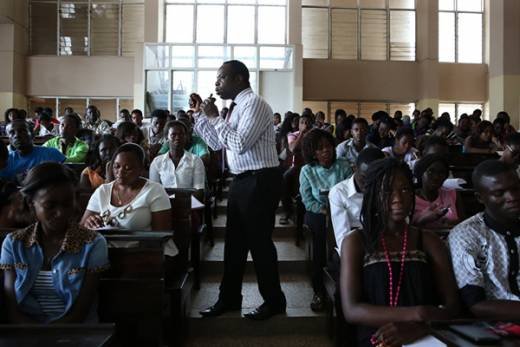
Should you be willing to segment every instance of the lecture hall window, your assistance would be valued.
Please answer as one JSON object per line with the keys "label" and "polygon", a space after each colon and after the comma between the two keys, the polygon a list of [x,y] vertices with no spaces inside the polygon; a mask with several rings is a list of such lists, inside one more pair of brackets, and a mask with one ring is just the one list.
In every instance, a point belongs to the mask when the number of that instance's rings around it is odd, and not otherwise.
{"label": "lecture hall window", "polygon": [[466,63],[482,63],[484,51],[483,48],[483,29],[484,7],[483,0],[439,0],[439,62]]}
{"label": "lecture hall window", "polygon": [[375,60],[414,61],[416,56],[416,25],[415,0],[302,0],[302,30],[303,58],[363,60]]}
{"label": "lecture hall window", "polygon": [[220,44],[286,44],[286,0],[201,0],[166,0],[166,4],[164,33],[166,42],[177,43]]}
{"label": "lecture hall window", "polygon": [[30,47],[33,55],[87,55],[98,56],[102,55],[117,56],[131,56],[135,55],[138,43],[144,41],[144,0],[85,0],[81,1],[34,0],[30,1]]}

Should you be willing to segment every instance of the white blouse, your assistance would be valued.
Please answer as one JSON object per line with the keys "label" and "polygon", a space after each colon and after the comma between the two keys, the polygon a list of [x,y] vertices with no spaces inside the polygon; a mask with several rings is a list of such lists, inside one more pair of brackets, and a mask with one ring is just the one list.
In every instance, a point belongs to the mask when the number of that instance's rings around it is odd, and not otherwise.
{"label": "white blouse", "polygon": [[150,180],[161,184],[167,188],[183,188],[204,189],[205,185],[205,169],[202,160],[197,156],[191,153],[185,151],[176,168],[168,153],[156,157],[152,162],[150,166],[149,175]]}
{"label": "white blouse", "polygon": [[114,181],[100,186],[96,189],[91,197],[87,206],[87,210],[100,214],[105,219],[112,218],[115,225],[122,228],[136,230],[151,230],[151,213],[170,209],[171,205],[168,194],[160,184],[147,180],[145,184],[133,200],[124,206],[116,207],[111,204],[112,189],[114,185]]}

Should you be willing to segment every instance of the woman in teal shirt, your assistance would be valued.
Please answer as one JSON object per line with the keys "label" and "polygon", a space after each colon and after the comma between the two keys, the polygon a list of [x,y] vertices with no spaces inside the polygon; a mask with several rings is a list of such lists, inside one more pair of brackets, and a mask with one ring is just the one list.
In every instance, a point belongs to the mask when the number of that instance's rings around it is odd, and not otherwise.
{"label": "woman in teal shirt", "polygon": [[303,139],[302,153],[306,164],[300,171],[300,194],[306,210],[305,223],[311,230],[313,237],[313,251],[312,280],[314,292],[311,308],[316,311],[321,311],[324,307],[324,288],[322,276],[322,270],[326,263],[326,208],[327,194],[319,194],[323,192],[328,192],[334,185],[351,176],[353,172],[346,158],[336,158],[334,137],[328,132],[320,129],[313,129]]}

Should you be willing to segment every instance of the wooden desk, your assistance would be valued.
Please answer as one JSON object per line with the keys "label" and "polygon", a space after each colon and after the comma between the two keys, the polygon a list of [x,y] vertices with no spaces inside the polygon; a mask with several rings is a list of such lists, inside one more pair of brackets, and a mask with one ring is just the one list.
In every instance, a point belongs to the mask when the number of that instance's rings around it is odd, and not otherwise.
{"label": "wooden desk", "polygon": [[84,324],[59,324],[57,325],[0,325],[0,347],[17,347],[22,346],[26,347],[47,346],[80,347],[88,347],[109,346],[114,332],[114,324],[100,324],[96,325]]}

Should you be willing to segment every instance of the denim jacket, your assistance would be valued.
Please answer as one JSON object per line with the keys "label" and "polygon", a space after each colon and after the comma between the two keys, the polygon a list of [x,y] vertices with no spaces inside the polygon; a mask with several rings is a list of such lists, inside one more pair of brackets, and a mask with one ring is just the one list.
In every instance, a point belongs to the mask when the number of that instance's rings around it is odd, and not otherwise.
{"label": "denim jacket", "polygon": [[60,250],[51,261],[51,268],[54,287],[65,304],[65,311],[59,316],[50,317],[45,315],[36,299],[30,293],[36,278],[43,265],[43,252],[38,242],[37,234],[39,230],[38,222],[26,228],[8,234],[3,243],[0,258],[0,270],[12,270],[16,271],[15,292],[18,305],[23,312],[40,321],[47,322],[59,319],[65,315],[70,309],[79,295],[86,272],[87,273],[103,271],[109,267],[108,254],[106,240],[99,233],[84,228],[72,223],[67,230]]}

